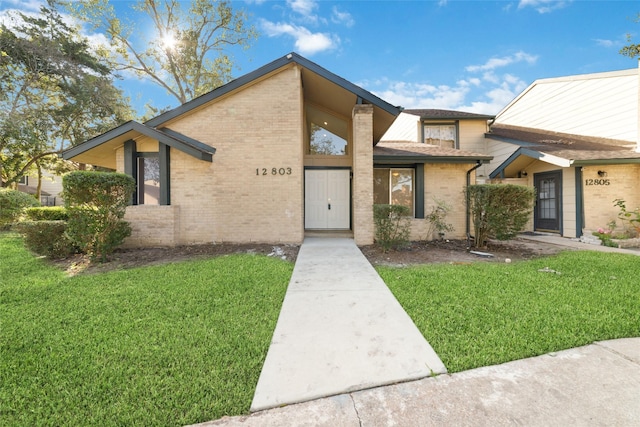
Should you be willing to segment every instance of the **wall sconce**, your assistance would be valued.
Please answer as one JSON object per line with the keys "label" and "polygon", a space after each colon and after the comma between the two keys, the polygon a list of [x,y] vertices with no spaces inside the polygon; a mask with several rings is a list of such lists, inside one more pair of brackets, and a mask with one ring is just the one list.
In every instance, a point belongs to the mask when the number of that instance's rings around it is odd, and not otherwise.
{"label": "wall sconce", "polygon": [[605,171],[599,170],[597,173],[599,177],[605,177],[607,176],[607,172]]}
{"label": "wall sconce", "polygon": [[527,177],[528,175],[528,173],[524,170],[523,169],[520,173],[521,177]]}

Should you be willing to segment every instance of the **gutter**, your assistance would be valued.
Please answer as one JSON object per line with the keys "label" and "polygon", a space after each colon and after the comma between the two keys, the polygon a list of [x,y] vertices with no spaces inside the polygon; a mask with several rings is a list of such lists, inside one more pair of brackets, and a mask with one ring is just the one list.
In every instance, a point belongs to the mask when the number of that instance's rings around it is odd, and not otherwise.
{"label": "gutter", "polygon": [[467,171],[466,180],[466,226],[467,246],[467,250],[471,249],[470,238],[471,240],[470,229],[470,203],[468,191],[468,187],[470,186],[470,174],[477,169],[483,164],[481,161],[477,161],[476,165],[472,168]]}

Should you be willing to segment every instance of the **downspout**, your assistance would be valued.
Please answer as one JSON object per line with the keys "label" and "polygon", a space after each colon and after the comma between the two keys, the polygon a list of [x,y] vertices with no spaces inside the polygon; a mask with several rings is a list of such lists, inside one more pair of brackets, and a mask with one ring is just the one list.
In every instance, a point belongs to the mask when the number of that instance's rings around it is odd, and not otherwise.
{"label": "downspout", "polygon": [[468,189],[471,184],[470,176],[472,172],[479,168],[482,164],[482,162],[478,160],[476,165],[474,167],[467,171],[466,180],[466,225],[467,247],[468,251],[471,247],[470,239],[471,241],[470,228],[470,201]]}

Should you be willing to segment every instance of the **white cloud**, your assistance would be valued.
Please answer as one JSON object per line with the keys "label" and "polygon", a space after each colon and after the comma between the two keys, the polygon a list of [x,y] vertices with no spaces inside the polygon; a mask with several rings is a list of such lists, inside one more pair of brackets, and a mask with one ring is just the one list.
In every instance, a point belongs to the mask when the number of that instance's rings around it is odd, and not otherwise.
{"label": "white cloud", "polygon": [[518,8],[521,9],[528,7],[533,7],[539,14],[549,13],[556,10],[566,7],[573,0],[520,0]]}
{"label": "white cloud", "polygon": [[439,85],[437,86],[425,83],[382,80],[377,82],[376,85],[385,86],[377,90],[372,90],[375,94],[393,105],[400,105],[406,108],[426,108],[453,109],[465,100],[464,99],[469,90],[466,86],[460,85],[453,87],[446,85]]}
{"label": "white cloud", "polygon": [[287,0],[287,4],[296,12],[302,15],[308,15],[312,13],[318,6],[316,2],[312,0]]}
{"label": "white cloud", "polygon": [[351,14],[345,11],[341,11],[337,6],[333,6],[332,11],[331,22],[338,24],[343,24],[347,27],[351,27],[356,23],[351,15]]}
{"label": "white cloud", "polygon": [[594,39],[594,40],[596,43],[596,45],[604,47],[610,47],[614,46],[614,41],[610,40],[600,39]]}
{"label": "white cloud", "polygon": [[471,72],[486,71],[490,71],[516,63],[523,62],[530,64],[534,64],[537,60],[538,56],[529,54],[520,50],[513,55],[497,58],[492,58],[488,60],[485,64],[479,65],[471,65],[466,67],[466,71]]}
{"label": "white cloud", "polygon": [[293,37],[295,42],[296,51],[304,55],[311,55],[323,51],[331,50],[337,47],[340,41],[338,37],[319,32],[313,33],[305,27],[284,23],[274,23],[263,19],[260,24],[267,36],[271,37],[275,37],[283,35],[287,35]]}
{"label": "white cloud", "polygon": [[453,85],[437,85],[421,82],[414,82],[383,79],[372,82],[365,82],[362,86],[367,87],[378,96],[394,105],[400,105],[407,109],[420,108],[446,109],[486,114],[496,114],[528,86],[521,78],[509,73],[499,74],[492,70],[484,72],[482,78],[471,76],[457,80]]}

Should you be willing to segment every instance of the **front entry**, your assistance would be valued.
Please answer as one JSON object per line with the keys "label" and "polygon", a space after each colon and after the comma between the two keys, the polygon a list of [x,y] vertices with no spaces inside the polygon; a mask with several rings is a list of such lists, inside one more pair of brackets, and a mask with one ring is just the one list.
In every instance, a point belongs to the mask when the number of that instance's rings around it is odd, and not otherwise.
{"label": "front entry", "polygon": [[350,169],[306,169],[305,174],[305,229],[312,230],[348,230],[350,226]]}
{"label": "front entry", "polygon": [[534,184],[537,194],[537,201],[534,216],[534,225],[536,230],[556,232],[560,232],[561,218],[562,194],[562,171],[555,171],[549,172],[534,174]]}

